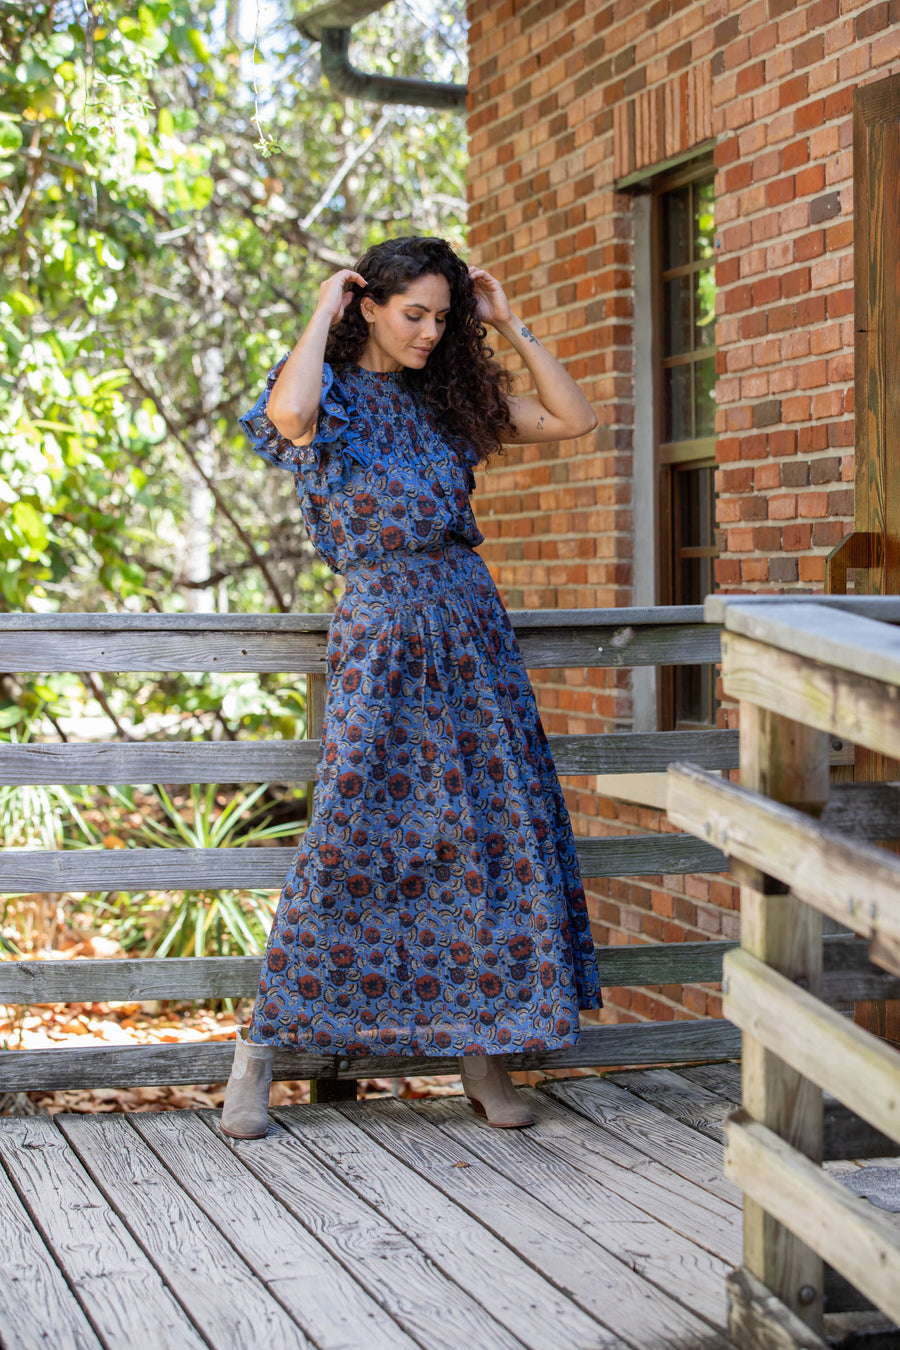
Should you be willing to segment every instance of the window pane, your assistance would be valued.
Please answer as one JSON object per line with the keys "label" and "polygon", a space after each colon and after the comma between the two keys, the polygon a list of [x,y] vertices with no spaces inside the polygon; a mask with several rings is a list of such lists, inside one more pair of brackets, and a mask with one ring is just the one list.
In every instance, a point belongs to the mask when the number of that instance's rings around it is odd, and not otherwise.
{"label": "window pane", "polygon": [[691,214],[690,197],[690,186],[667,193],[663,198],[663,266],[664,270],[690,263]]}
{"label": "window pane", "polygon": [[694,345],[692,332],[691,301],[692,278],[686,275],[664,283],[663,292],[664,320],[664,356],[679,355],[692,350]]}
{"label": "window pane", "polygon": [[[706,541],[702,537],[702,527],[705,517],[701,497],[704,469],[683,469],[678,472],[678,526],[677,545],[679,549],[703,545]],[[681,590],[683,595],[693,597],[696,593],[695,587]],[[696,603],[692,597],[683,601],[685,603]]]}
{"label": "window pane", "polygon": [[664,369],[665,441],[670,442],[691,439],[691,364]]}
{"label": "window pane", "polygon": [[695,309],[696,321],[693,347],[712,347],[715,342],[715,280],[714,267],[702,269],[696,276],[697,288],[695,300]]}
{"label": "window pane", "polygon": [[694,368],[695,372],[695,437],[711,436],[715,434],[715,405],[714,398],[716,378],[715,373],[715,356],[710,356],[697,363]]}
{"label": "window pane", "polygon": [[694,260],[703,260],[712,258],[714,253],[714,188],[713,179],[695,185],[695,213]]}
{"label": "window pane", "polygon": [[[715,542],[714,496],[714,465],[673,469],[674,479],[673,555],[674,577],[673,601],[679,604],[698,604],[714,590],[714,561],[712,557],[683,556],[685,551],[714,548]],[[711,666],[686,666],[675,669],[674,684],[675,725],[715,726],[715,668]]]}

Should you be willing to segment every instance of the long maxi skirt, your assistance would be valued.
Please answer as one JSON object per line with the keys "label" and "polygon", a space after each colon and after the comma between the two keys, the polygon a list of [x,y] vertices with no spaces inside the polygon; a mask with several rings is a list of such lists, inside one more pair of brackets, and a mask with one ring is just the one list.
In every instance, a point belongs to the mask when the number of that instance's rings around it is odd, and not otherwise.
{"label": "long maxi skirt", "polygon": [[440,1056],[535,1051],[575,1045],[579,1034],[579,1010],[603,1006],[570,820],[517,640],[493,579],[480,555],[468,543],[452,540],[430,551],[402,551],[351,568],[328,634],[325,714],[312,817],[288,873],[269,938],[249,1033],[251,1041],[324,1054]]}

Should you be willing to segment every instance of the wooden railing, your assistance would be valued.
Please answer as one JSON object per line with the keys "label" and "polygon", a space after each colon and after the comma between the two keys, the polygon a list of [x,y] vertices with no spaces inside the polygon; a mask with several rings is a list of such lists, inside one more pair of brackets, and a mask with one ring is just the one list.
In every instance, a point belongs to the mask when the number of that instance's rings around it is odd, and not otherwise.
{"label": "wooden railing", "polygon": [[[831,1008],[824,1001],[822,917],[855,933],[882,974],[885,996],[900,997],[900,856],[863,840],[900,838],[900,784],[855,784],[836,796],[827,765],[830,738],[837,737],[889,756],[900,757],[900,630],[897,598],[790,601],[710,598],[705,609],[711,621],[722,624],[722,666],[725,694],[740,702],[740,787],[689,765],[670,768],[669,815],[674,824],[725,850],[742,888],[742,943],[724,959],[724,1012],[743,1032],[743,1105],[727,1122],[726,1172],[744,1191],[744,1266],[730,1280],[730,1338],[744,1350],[795,1345],[823,1350],[823,1298],[829,1266],[859,1293],[843,1307],[874,1306],[900,1324],[900,1227],[883,1211],[855,1196],[819,1166],[823,1158],[860,1156],[848,1137],[843,1153],[829,1147],[823,1124],[823,1089],[857,1120],[855,1142],[867,1139],[866,1155],[897,1154],[900,1143],[900,1052]],[[864,819],[839,805],[865,802]]]}
{"label": "wooden railing", "polygon": [[[0,669],[10,672],[236,672],[289,671],[308,676],[308,739],[294,742],[32,744],[0,746],[0,784],[92,784],[248,782],[309,782],[314,779],[324,707],[325,650],[329,615],[189,616],[61,615],[0,615]],[[286,848],[84,850],[49,852],[14,850],[0,856],[0,893],[283,886],[290,855]],[[704,623],[700,606],[645,610],[514,612],[510,616],[528,669],[711,663],[719,658],[719,627]],[[258,986],[260,957],[0,962],[0,1004],[251,997]],[[174,1045],[45,1049],[0,1053],[0,1091],[218,1082],[227,1078],[234,1049],[227,1041]],[[511,1065],[522,1069],[680,1062],[729,1058],[739,1053],[739,1034],[725,1018],[609,1026],[585,1026],[577,1049],[512,1057]],[[685,759],[710,771],[738,766],[738,732],[712,730],[699,732],[550,736],[551,751],[559,774],[604,775],[664,772],[674,760]],[[724,870],[726,858],[716,843],[687,834],[624,835],[576,840],[582,877],[670,875]],[[602,985],[608,988],[718,981],[728,941],[596,948]],[[277,1052],[274,1078],[312,1080],[315,1100],[354,1094],[361,1076],[454,1073],[455,1058],[383,1059]],[[826,943],[825,992],[830,999],[883,998],[890,981],[868,961],[864,944],[843,936]],[[844,806],[863,820],[869,806],[844,798]]]}

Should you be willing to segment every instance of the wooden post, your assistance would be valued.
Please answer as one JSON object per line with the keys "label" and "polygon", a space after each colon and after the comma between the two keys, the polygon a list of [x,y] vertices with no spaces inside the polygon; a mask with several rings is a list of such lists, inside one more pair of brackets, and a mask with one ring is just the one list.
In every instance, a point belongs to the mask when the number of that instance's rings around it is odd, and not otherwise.
{"label": "wooden post", "polygon": [[[741,784],[770,798],[818,815],[827,801],[829,786],[829,736],[746,702],[740,702]],[[741,870],[742,947],[813,994],[821,994],[822,968],[822,915],[789,894],[754,868]],[[823,1102],[821,1090],[745,1033],[742,1053],[743,1103],[747,1112],[815,1161],[821,1162],[823,1137]],[[747,1196],[744,1201],[744,1266],[810,1328],[821,1333],[823,1305],[823,1268],[821,1258]]]}
{"label": "wooden post", "polygon": [[[307,676],[307,739],[320,739],[323,733],[326,698],[326,682],[324,674],[310,672]],[[357,1081],[353,1079],[341,1079],[337,1077],[339,1060],[335,1060],[335,1077],[310,1079],[310,1102],[317,1103],[351,1100],[357,1100]],[[307,826],[312,822],[315,797],[315,783],[307,783]]]}

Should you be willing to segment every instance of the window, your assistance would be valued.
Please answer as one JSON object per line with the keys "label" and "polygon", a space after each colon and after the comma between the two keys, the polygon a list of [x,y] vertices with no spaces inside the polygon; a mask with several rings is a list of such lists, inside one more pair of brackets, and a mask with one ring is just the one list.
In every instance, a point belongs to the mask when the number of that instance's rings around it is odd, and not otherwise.
{"label": "window", "polygon": [[[716,555],[714,482],[715,462],[715,319],[713,169],[707,161],[657,181],[653,188],[652,249],[655,263],[653,291],[656,454],[660,532],[659,600],[664,604],[699,604],[714,588],[713,561]],[[670,669],[660,681],[660,725],[666,728],[715,726],[715,666],[690,666]]]}

